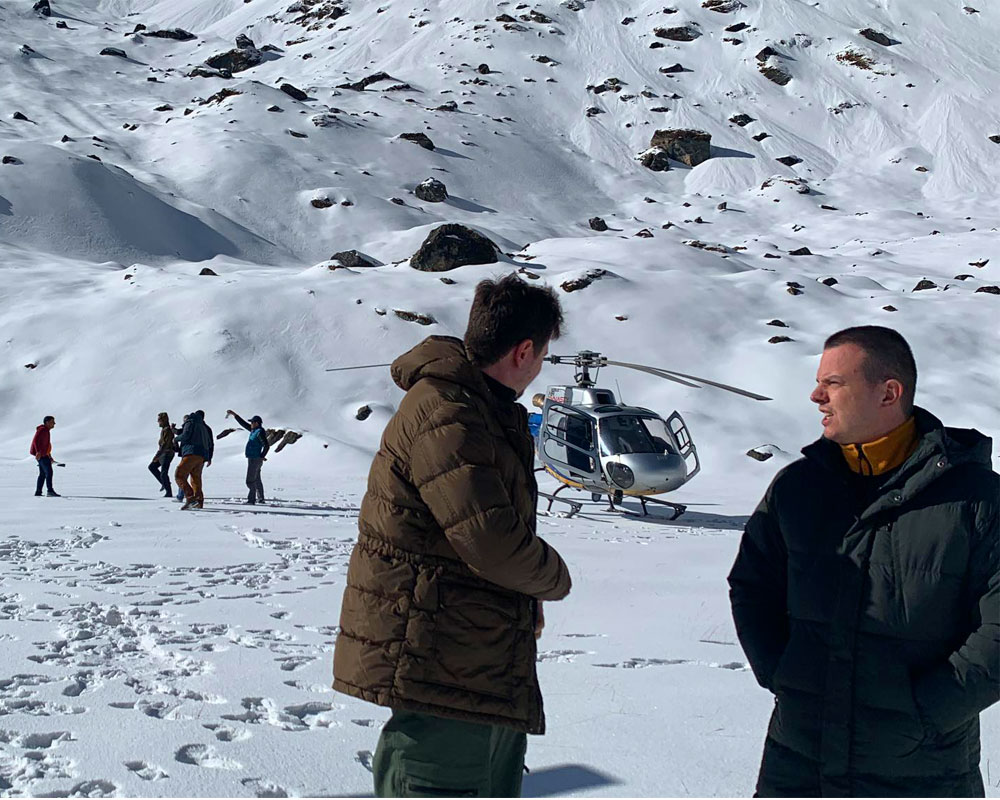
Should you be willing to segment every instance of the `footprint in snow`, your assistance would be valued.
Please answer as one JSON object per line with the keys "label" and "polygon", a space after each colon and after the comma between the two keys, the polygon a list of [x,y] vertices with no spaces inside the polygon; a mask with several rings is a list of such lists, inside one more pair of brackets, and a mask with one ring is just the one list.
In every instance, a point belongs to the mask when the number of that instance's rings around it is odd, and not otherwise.
{"label": "footprint in snow", "polygon": [[256,798],[286,798],[290,796],[286,790],[274,782],[254,777],[242,779],[241,784],[254,794]]}
{"label": "footprint in snow", "polygon": [[151,765],[143,761],[137,760],[124,762],[124,766],[131,772],[144,781],[157,781],[170,777],[162,768],[155,765]]}
{"label": "footprint in snow", "polygon": [[283,671],[294,671],[316,660],[316,657],[290,656],[274,659],[280,663],[280,669]]}
{"label": "footprint in snow", "polygon": [[243,741],[252,737],[252,733],[242,728],[238,728],[230,726],[208,723],[202,725],[207,729],[213,731],[217,740],[227,742]]}
{"label": "footprint in snow", "polygon": [[242,768],[242,764],[234,760],[220,756],[214,748],[209,745],[201,744],[191,744],[180,747],[175,754],[175,760],[181,763],[207,768],[231,770],[238,770]]}
{"label": "footprint in snow", "polygon": [[566,650],[558,650],[546,651],[537,653],[536,660],[540,663],[545,662],[568,663],[572,663],[577,655],[593,655],[592,651],[573,650],[568,649]]}

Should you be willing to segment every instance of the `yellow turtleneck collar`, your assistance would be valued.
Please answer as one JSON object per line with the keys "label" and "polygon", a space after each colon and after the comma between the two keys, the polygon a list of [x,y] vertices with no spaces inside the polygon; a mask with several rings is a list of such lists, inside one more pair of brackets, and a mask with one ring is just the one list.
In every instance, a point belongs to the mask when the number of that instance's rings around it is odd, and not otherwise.
{"label": "yellow turtleneck collar", "polygon": [[848,465],[853,472],[860,475],[880,475],[897,468],[911,455],[916,448],[919,440],[915,419],[911,416],[908,420],[883,437],[869,443],[840,445],[843,454]]}

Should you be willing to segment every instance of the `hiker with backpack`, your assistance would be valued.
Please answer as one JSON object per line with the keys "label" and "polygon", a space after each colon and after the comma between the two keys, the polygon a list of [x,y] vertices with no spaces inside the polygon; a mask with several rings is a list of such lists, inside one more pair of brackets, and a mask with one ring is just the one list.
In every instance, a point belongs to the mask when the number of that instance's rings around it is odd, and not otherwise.
{"label": "hiker with backpack", "polygon": [[203,508],[204,502],[202,479],[202,471],[206,466],[210,466],[214,452],[214,439],[211,428],[204,421],[205,414],[203,410],[197,410],[188,416],[180,433],[176,440],[180,446],[181,460],[175,472],[175,479],[184,492],[185,500],[182,510],[193,508]]}

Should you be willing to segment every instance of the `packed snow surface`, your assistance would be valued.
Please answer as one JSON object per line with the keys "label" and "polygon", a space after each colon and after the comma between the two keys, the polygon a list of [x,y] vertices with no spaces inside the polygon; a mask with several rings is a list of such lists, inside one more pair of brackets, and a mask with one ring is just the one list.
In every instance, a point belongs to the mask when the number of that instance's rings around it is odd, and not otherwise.
{"label": "packed snow surface", "polygon": [[[810,394],[824,337],[847,324],[890,324],[911,340],[919,366],[918,402],[948,423],[1000,437],[1000,246],[1000,110],[996,56],[1000,7],[949,2],[746,0],[722,14],[693,1],[543,0],[527,5],[494,1],[52,0],[52,16],[39,16],[30,0],[0,0],[0,795],[236,796],[349,795],[371,793],[370,759],[387,711],[331,692],[330,667],[344,577],[369,461],[401,396],[385,368],[328,374],[326,367],[387,363],[429,334],[462,335],[475,282],[512,270],[557,289],[566,312],[566,334],[552,352],[599,351],[614,359],[690,372],[774,397],[765,403],[609,368],[598,379],[632,404],[684,415],[704,464],[700,476],[668,498],[690,506],[679,520],[622,518],[587,500],[579,517],[542,514],[538,529],[571,564],[574,593],[549,607],[538,659],[550,732],[530,741],[525,792],[534,795],[738,795],[751,793],[772,700],[749,672],[730,620],[725,579],[745,521],[773,474],[820,432]],[[303,436],[267,460],[263,478],[272,506],[244,508],[242,430],[218,441],[201,513],[158,498],[146,465],[155,451],[157,411],[179,418],[200,407],[218,435],[228,407]],[[432,230],[447,221],[469,225],[498,244],[500,262],[434,274],[412,270],[408,260]],[[711,132],[711,159],[654,173],[637,160],[658,128]],[[26,449],[43,415],[55,415],[56,498],[32,497],[36,468]],[[261,62],[228,78],[188,75],[246,34]],[[983,714],[983,771],[989,795],[1000,796],[1000,711]],[[548,365],[528,394],[573,379],[570,369]],[[334,269],[333,253],[356,249],[379,266]],[[444,202],[418,200],[413,189],[431,177],[447,185]],[[685,25],[696,38],[677,42],[654,31]],[[177,27],[194,34],[187,42],[148,34]],[[762,64],[792,76],[783,86],[761,74]],[[405,132],[430,136],[433,151],[398,137]],[[561,285],[587,275],[598,279],[571,293]],[[867,27],[887,35],[889,46],[860,36]],[[751,447],[774,454],[764,463],[745,456]]]}

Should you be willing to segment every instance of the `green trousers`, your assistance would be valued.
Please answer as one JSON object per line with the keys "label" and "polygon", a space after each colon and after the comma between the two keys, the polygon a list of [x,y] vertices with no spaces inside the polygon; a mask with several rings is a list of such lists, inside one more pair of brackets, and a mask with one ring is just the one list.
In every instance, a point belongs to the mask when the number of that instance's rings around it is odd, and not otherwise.
{"label": "green trousers", "polygon": [[396,710],[382,730],[373,763],[374,786],[377,797],[520,797],[527,740],[525,734],[506,727],[453,720],[420,713]]}

